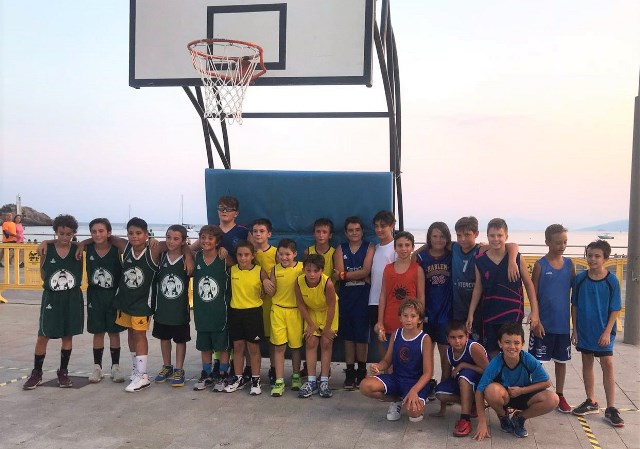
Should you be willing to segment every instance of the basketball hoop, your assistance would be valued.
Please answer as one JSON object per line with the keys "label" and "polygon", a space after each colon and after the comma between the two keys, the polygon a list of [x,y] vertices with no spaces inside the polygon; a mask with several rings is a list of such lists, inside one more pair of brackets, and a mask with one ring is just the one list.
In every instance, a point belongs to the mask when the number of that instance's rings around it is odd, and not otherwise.
{"label": "basketball hoop", "polygon": [[230,123],[237,122],[242,124],[242,105],[246,89],[250,83],[265,73],[266,69],[263,60],[263,49],[254,43],[228,39],[202,39],[190,42],[187,47],[192,57],[193,66],[200,74],[205,92],[204,99],[204,109],[205,117],[226,120]]}

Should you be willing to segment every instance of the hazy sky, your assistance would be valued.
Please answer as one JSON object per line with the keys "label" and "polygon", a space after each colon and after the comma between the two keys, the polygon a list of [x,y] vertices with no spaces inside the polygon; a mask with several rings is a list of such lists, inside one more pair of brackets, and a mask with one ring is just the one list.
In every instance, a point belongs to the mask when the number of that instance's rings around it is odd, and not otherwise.
{"label": "hazy sky", "polygon": [[[453,223],[460,216],[472,214],[484,220],[497,216],[533,229],[557,221],[574,228],[628,217],[633,108],[640,64],[640,2],[636,0],[581,0],[521,2],[464,0],[439,2],[391,0],[392,18],[398,47],[403,111],[403,179],[406,226],[422,227],[437,219]],[[24,204],[53,215],[68,211],[83,221],[105,215],[115,222],[126,221],[129,211],[154,223],[179,222],[180,198],[184,194],[185,222],[206,223],[204,173],[207,163],[200,121],[181,87],[132,89],[128,85],[129,43],[129,0],[102,2],[0,0],[1,153],[0,158],[0,204],[11,203],[20,192]],[[252,169],[349,170],[388,171],[388,131],[386,119],[279,120],[250,119],[229,128],[233,168]],[[385,110],[384,94],[378,77],[371,90],[361,86],[343,87],[249,88],[245,111]]]}

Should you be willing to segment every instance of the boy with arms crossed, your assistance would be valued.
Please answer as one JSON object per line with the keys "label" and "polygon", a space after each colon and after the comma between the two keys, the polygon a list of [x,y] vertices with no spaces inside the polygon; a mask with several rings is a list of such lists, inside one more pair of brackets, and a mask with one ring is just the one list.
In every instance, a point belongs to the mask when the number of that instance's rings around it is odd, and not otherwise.
{"label": "boy with arms crossed", "polygon": [[[181,225],[171,225],[166,232],[166,242],[167,250],[161,254],[156,289],[156,305],[154,313],[154,324],[152,336],[160,340],[163,363],[163,367],[155,378],[155,383],[163,383],[168,381],[172,387],[179,387],[184,386],[185,374],[183,367],[186,353],[186,343],[191,340],[190,333],[190,316],[188,291],[189,279],[184,266],[182,250],[187,238],[187,229]],[[176,343],[176,359],[175,366],[171,364],[172,340]]]}
{"label": "boy with arms crossed", "polygon": [[583,377],[587,399],[579,406],[573,409],[573,414],[580,416],[593,413],[599,413],[599,406],[595,399],[595,382],[593,370],[594,358],[599,357],[603,376],[603,381],[607,405],[604,418],[614,427],[624,427],[624,422],[615,406],[615,384],[613,360],[613,349],[616,333],[616,322],[621,309],[621,298],[618,279],[614,274],[609,272],[604,265],[611,253],[611,247],[606,241],[598,240],[586,246],[586,257],[589,269],[576,275],[573,285],[571,303],[571,314],[573,322],[572,342],[578,351],[582,353]]}
{"label": "boy with arms crossed", "polygon": [[[551,384],[550,378],[540,363],[530,354],[522,350],[524,341],[524,331],[520,323],[510,323],[502,326],[498,332],[499,346],[502,352],[498,356],[494,357],[485,369],[476,390],[475,399],[477,405],[484,404],[485,400],[496,413],[499,418],[502,432],[514,433],[516,437],[523,438],[529,435],[524,425],[525,420],[548,413],[555,409],[558,404],[558,396],[553,392],[547,389]],[[478,418],[478,426],[473,439],[481,440],[490,436],[487,426],[485,412],[479,409]],[[507,407],[517,410],[511,417],[506,413]]]}
{"label": "boy with arms crossed", "polygon": [[284,239],[279,242],[277,251],[279,262],[271,271],[270,276],[271,281],[275,288],[272,300],[270,323],[270,342],[275,352],[275,383],[271,391],[271,396],[278,397],[282,396],[285,388],[284,377],[284,361],[286,345],[291,348],[291,356],[293,371],[291,382],[291,391],[299,391],[301,387],[300,371],[303,321],[296,302],[295,285],[298,277],[302,271],[302,263],[294,261],[297,254],[296,242],[289,239]]}
{"label": "boy with arms crossed", "polygon": [[533,268],[532,279],[538,300],[540,312],[540,324],[530,332],[529,352],[543,363],[553,360],[555,367],[556,391],[559,397],[558,411],[565,413],[571,413],[571,407],[567,402],[563,394],[566,372],[566,365],[571,358],[570,323],[570,292],[575,274],[575,268],[570,258],[562,257],[567,245],[567,230],[561,224],[554,224],[547,227],[545,231],[545,242],[549,248],[548,253],[536,262]]}
{"label": "boy with arms crossed", "polygon": [[32,390],[42,383],[42,368],[46,353],[47,344],[50,339],[62,339],[60,367],[57,371],[58,383],[59,387],[66,388],[72,387],[72,382],[68,375],[68,365],[72,349],[72,336],[83,333],[84,315],[84,308],[82,294],[80,288],[82,277],[82,259],[77,260],[75,254],[77,246],[71,241],[77,232],[78,224],[75,218],[69,215],[59,215],[54,219],[53,226],[56,238],[54,243],[49,243],[46,256],[41,258],[41,276],[43,280],[43,293],[40,311],[38,335],[35,347],[34,368],[23,386],[23,390]]}
{"label": "boy with arms crossed", "polygon": [[[359,217],[352,216],[345,220],[344,231],[348,241],[339,245],[334,254],[335,277],[340,280],[339,296],[341,308],[339,328],[339,332],[344,341],[345,353],[345,360],[347,368],[344,386],[345,390],[354,390],[366,376],[366,364],[368,352],[369,336],[369,318],[368,303],[371,284],[367,282],[370,272],[375,247],[363,239],[363,230],[362,223]],[[358,364],[358,371],[354,370],[356,360]]]}
{"label": "boy with arms crossed", "polygon": [[[328,383],[329,377],[333,340],[337,334],[339,320],[338,299],[333,283],[323,272],[324,268],[324,257],[318,254],[311,254],[306,256],[303,265],[303,274],[298,277],[295,287],[296,302],[305,324],[304,333],[306,344],[306,355],[308,374],[308,379],[300,389],[299,397],[306,398],[318,392],[321,397],[328,398],[332,397],[332,393]],[[319,388],[316,378],[317,352],[319,342],[321,349],[321,375]]]}

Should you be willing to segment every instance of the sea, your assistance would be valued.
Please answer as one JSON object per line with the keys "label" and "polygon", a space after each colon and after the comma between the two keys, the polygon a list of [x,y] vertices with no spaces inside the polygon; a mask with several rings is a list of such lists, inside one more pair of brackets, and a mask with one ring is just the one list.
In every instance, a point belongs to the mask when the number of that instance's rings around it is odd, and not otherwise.
{"label": "sea", "polygon": [[[568,245],[565,255],[579,257],[584,255],[584,249],[587,244],[598,239],[600,235],[608,234],[611,238],[607,240],[612,247],[612,257],[622,257],[627,255],[628,239],[628,232],[614,231],[568,231]],[[521,254],[532,255],[543,255],[547,253],[544,238],[544,230],[536,230],[532,231],[509,231],[508,241],[518,243]],[[48,226],[27,226],[25,230],[25,241],[39,241],[53,238],[53,229]],[[164,237],[169,224],[149,224],[150,234],[159,239]],[[418,246],[426,241],[426,229],[405,229],[414,235]],[[82,240],[90,236],[88,223],[80,223],[77,235],[78,239]],[[114,235],[126,237],[126,223],[112,223]],[[192,229],[187,232],[190,239],[197,239],[200,225],[194,225]],[[486,231],[481,229],[478,242],[486,242]],[[334,239],[336,244],[341,240],[334,232]]]}

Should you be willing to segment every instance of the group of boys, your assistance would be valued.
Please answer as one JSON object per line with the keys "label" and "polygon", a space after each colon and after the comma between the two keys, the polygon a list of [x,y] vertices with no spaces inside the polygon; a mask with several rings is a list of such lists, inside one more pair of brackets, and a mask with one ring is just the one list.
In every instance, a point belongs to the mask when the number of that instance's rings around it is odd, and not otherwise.
{"label": "group of boys", "polygon": [[[193,273],[196,347],[202,354],[202,373],[194,389],[232,392],[248,383],[250,365],[241,373],[229,367],[232,347],[227,316],[232,292],[228,266],[235,264],[235,252],[240,242],[250,241],[256,264],[261,267],[262,333],[256,329],[254,342],[269,338],[271,366],[269,373],[272,397],[284,393],[284,352],[287,345],[291,348],[293,367],[291,388],[306,398],[317,392],[323,397],[332,397],[328,382],[332,343],[338,331],[345,342],[346,375],[344,389],[353,390],[366,376],[370,329],[377,321],[383,267],[394,261],[393,230],[396,221],[390,211],[380,211],[372,220],[379,243],[375,247],[363,238],[363,224],[357,216],[345,220],[344,231],[347,241],[334,249],[330,243],[334,227],[329,219],[315,220],[314,231],[315,244],[305,250],[304,263],[296,262],[296,243],[285,239],[275,248],[269,244],[272,223],[266,219],[255,220],[250,230],[236,223],[239,204],[234,197],[222,197],[218,203],[219,226],[203,226],[194,256],[186,241],[186,229],[176,224],[168,229],[166,242],[150,244],[146,221],[134,217],[127,225],[127,240],[112,236],[109,220],[99,218],[90,222],[91,238],[79,244],[72,242],[79,225],[73,217],[63,214],[54,220],[55,241],[41,244],[45,249],[41,264],[44,288],[33,370],[23,389],[35,389],[42,381],[42,367],[49,338],[62,338],[61,361],[57,374],[60,387],[71,387],[68,368],[73,336],[84,332],[84,314],[80,289],[82,274],[81,254],[86,250],[88,286],[88,331],[94,334],[94,368],[89,381],[101,381],[105,332],[110,336],[111,377],[114,382],[125,381],[119,366],[120,346],[119,332],[127,328],[133,368],[127,392],[141,391],[150,385],[147,369],[148,340],[146,334],[154,315],[154,336],[160,340],[164,366],[154,381],[184,386],[184,358],[189,335],[188,277]],[[473,404],[488,403],[499,415],[502,430],[526,437],[525,420],[555,409],[580,415],[600,412],[594,394],[593,357],[600,357],[607,398],[606,419],[614,426],[625,425],[614,405],[612,352],[621,300],[617,279],[603,267],[612,250],[605,241],[592,242],[585,251],[589,270],[576,275],[571,260],[562,256],[567,244],[567,230],[560,225],[551,225],[544,234],[550,252],[536,263],[531,281],[523,259],[516,255],[519,278],[513,279],[507,253],[508,228],[503,219],[492,219],[487,226],[488,248],[484,252],[477,243],[478,223],[474,217],[464,217],[455,224],[457,240],[451,246],[452,321],[447,327],[449,375],[458,382],[442,381],[434,391],[442,403],[460,401],[463,409],[454,434],[461,436],[469,434]],[[564,379],[572,342],[581,353],[587,401],[572,410],[563,397]],[[525,336],[520,325],[524,316],[523,282],[531,304],[529,353],[521,351]],[[556,393],[547,390],[551,381],[539,361],[556,361]],[[307,382],[301,383],[300,352],[306,341]],[[477,439],[488,436],[484,413],[479,413]],[[319,383],[315,374],[318,345],[321,349],[321,374]],[[176,365],[171,365],[171,339],[176,343]],[[467,332],[481,341],[484,347],[466,338]],[[252,382],[252,394],[260,394],[260,385]],[[569,309],[574,326],[570,335]],[[506,410],[516,410],[510,418]]]}

